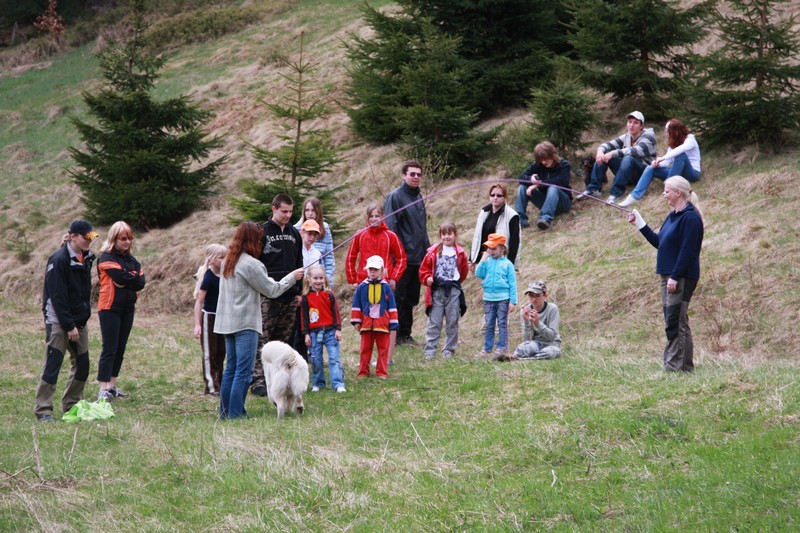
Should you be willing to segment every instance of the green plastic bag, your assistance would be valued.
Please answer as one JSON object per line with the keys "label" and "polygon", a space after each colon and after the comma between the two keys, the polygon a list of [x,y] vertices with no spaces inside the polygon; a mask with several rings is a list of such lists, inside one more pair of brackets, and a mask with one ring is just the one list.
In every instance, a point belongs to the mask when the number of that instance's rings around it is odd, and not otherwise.
{"label": "green plastic bag", "polygon": [[68,412],[63,415],[62,420],[68,422],[103,420],[113,419],[115,415],[111,406],[104,398],[95,402],[90,403],[85,400],[81,400],[71,408]]}

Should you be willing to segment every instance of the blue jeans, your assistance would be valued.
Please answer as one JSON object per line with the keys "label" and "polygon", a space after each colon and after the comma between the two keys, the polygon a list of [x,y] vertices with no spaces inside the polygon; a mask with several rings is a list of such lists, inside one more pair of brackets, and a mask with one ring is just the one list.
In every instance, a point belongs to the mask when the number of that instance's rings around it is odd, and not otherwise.
{"label": "blue jeans", "polygon": [[331,387],[334,391],[339,387],[344,387],[343,372],[340,357],[340,349],[339,342],[335,337],[336,330],[333,328],[316,331],[311,331],[311,344],[309,351],[311,357],[313,370],[313,386],[324,388],[326,384],[324,369],[323,346],[327,349]]}
{"label": "blue jeans", "polygon": [[567,213],[571,207],[572,201],[568,193],[554,187],[540,187],[534,190],[530,198],[531,202],[540,210],[540,217],[548,221],[552,222],[556,214],[563,213]]}
{"label": "blue jeans", "polygon": [[225,340],[227,359],[220,386],[220,419],[234,419],[247,415],[244,405],[247,393],[252,377],[258,345],[259,334],[255,330],[247,329],[231,334],[225,334]]}
{"label": "blue jeans", "polygon": [[521,227],[529,227],[529,219],[526,212],[528,203],[530,199],[527,196],[526,191],[529,184],[520,184],[518,188],[514,211],[518,212]]}
{"label": "blue jeans", "polygon": [[610,195],[619,197],[623,195],[626,185],[638,179],[644,171],[647,165],[640,159],[628,155],[621,159],[616,157],[611,159],[608,164],[598,164],[596,161],[592,170],[592,178],[586,189],[592,191],[600,191],[602,188],[602,179],[606,172],[606,170],[610,168],[614,174],[614,179],[611,186]]}
{"label": "blue jeans", "polygon": [[508,345],[508,314],[509,300],[494,302],[484,301],[485,330],[484,333],[484,351],[491,352],[494,346],[495,340],[495,324],[497,324],[498,333],[497,340],[497,350],[502,351],[507,351]]}
{"label": "blue jeans", "polygon": [[661,167],[655,168],[648,166],[644,171],[631,195],[639,201],[645,195],[654,177],[663,181],[669,177],[679,175],[684,177],[690,182],[697,182],[700,178],[700,172],[696,171],[691,165],[686,154],[680,154],[674,158],[673,163],[671,167]]}

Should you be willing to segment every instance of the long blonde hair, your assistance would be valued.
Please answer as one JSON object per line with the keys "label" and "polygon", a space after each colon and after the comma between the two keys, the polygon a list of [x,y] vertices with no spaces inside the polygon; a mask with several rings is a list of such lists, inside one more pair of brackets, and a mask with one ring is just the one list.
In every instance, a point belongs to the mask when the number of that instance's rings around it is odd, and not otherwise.
{"label": "long blonde hair", "polygon": [[323,267],[319,263],[315,263],[307,269],[305,275],[303,279],[303,284],[302,295],[305,296],[309,294],[311,290],[310,285],[310,274],[314,271],[318,271],[323,274],[324,284],[323,288],[327,291],[331,289],[330,288],[328,278]]}
{"label": "long blonde hair", "polygon": [[130,225],[123,221],[117,221],[109,229],[107,237],[100,249],[101,253],[114,249],[117,241],[121,236],[126,235],[130,237],[131,241],[131,246],[129,251],[132,255],[134,234]]}
{"label": "long blonde hair", "polygon": [[680,193],[681,197],[685,199],[689,204],[690,202],[703,220],[703,214],[699,204],[699,199],[697,195],[692,189],[691,184],[683,176],[672,176],[665,180],[664,185]]}
{"label": "long blonde hair", "polygon": [[201,284],[204,276],[206,272],[210,267],[212,261],[217,258],[223,258],[227,253],[227,248],[223,245],[216,243],[212,243],[207,246],[205,250],[205,259],[198,269],[194,277],[196,281],[195,287],[193,293],[194,298],[197,299]]}

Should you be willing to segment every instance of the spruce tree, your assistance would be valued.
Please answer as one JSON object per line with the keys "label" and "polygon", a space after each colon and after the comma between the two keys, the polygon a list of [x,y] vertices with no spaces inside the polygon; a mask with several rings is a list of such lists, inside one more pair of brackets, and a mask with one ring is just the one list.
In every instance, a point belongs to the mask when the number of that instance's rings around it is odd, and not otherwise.
{"label": "spruce tree", "polygon": [[644,99],[644,110],[664,112],[669,103],[663,99],[675,92],[689,65],[689,47],[704,35],[703,21],[710,11],[708,2],[701,2],[689,8],[679,9],[676,3],[659,0],[568,0],[567,6],[574,18],[570,24],[571,32],[570,41],[585,72],[585,78],[590,85],[603,92],[612,94],[617,100],[632,97]]}
{"label": "spruce tree", "polygon": [[473,101],[471,81],[474,77],[468,63],[459,56],[460,38],[447,35],[416,9],[408,8],[400,14],[386,16],[366,5],[364,13],[375,34],[371,39],[355,37],[346,45],[351,64],[351,80],[348,93],[352,107],[348,112],[352,120],[353,131],[366,140],[377,142],[401,141],[400,150],[403,156],[419,159],[427,172],[447,177],[463,169],[480,158],[498,131],[477,132],[472,129],[479,117],[478,110],[468,104]]}
{"label": "spruce tree", "polygon": [[165,61],[146,46],[143,36],[146,29],[143,0],[133,0],[132,34],[124,43],[113,43],[97,55],[106,84],[97,94],[83,93],[83,98],[97,124],[93,125],[73,116],[71,120],[85,144],[83,149],[71,147],[70,152],[78,167],[69,170],[82,192],[89,217],[97,224],[109,224],[119,220],[125,220],[140,229],[167,226],[181,220],[201,206],[202,199],[210,195],[219,178],[218,169],[226,157],[219,158],[203,166],[197,166],[220,141],[216,138],[207,139],[202,129],[212,115],[193,104],[186,95],[158,102],[149,94]]}
{"label": "spruce tree", "polygon": [[714,17],[719,29],[722,46],[701,60],[700,73],[695,88],[695,114],[702,143],[708,147],[725,146],[735,148],[750,144],[760,144],[770,151],[779,149],[795,140],[800,128],[800,65],[798,65],[800,45],[795,15],[781,17],[777,7],[788,3],[782,0],[729,0],[734,12],[723,15],[717,11]]}
{"label": "spruce tree", "polygon": [[407,11],[416,10],[427,18],[446,35],[460,39],[459,55],[466,63],[471,72],[468,99],[462,105],[478,109],[485,115],[505,106],[523,106],[530,95],[530,89],[553,80],[549,61],[555,56],[568,53],[571,48],[567,40],[567,23],[571,18],[560,0],[458,0],[398,0]]}
{"label": "spruce tree", "polygon": [[314,121],[325,118],[331,114],[327,96],[323,94],[313,79],[316,65],[304,56],[304,34],[301,32],[299,59],[295,62],[285,61],[289,74],[279,74],[286,82],[286,94],[277,102],[261,101],[279,121],[284,133],[278,136],[284,144],[273,150],[249,145],[257,159],[268,173],[266,182],[254,179],[241,181],[240,187],[246,198],[231,198],[231,204],[237,209],[244,219],[262,221],[271,216],[271,202],[278,193],[288,193],[294,200],[294,218],[299,218],[303,199],[314,195],[325,205],[326,219],[336,213],[336,195],[344,186],[327,183],[322,188],[317,178],[332,171],[343,160],[339,155],[339,149],[332,144],[330,130],[309,125]]}
{"label": "spruce tree", "polygon": [[587,145],[582,140],[583,133],[591,128],[596,119],[596,114],[593,109],[598,102],[598,96],[584,85],[574,67],[567,59],[554,62],[556,72],[552,82],[543,87],[531,90],[532,99],[529,108],[533,116],[532,130],[535,137],[542,140],[550,140],[564,157],[573,158]]}

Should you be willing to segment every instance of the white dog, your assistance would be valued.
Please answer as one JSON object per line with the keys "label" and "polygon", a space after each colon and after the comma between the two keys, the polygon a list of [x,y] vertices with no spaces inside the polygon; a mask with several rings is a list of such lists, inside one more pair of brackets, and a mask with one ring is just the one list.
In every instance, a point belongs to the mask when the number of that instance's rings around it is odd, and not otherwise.
{"label": "white dog", "polygon": [[308,364],[301,355],[286,343],[279,341],[272,341],[265,344],[262,349],[262,360],[268,392],[268,398],[277,406],[277,415],[280,420],[286,413],[296,411],[299,415],[304,412],[303,394],[307,389],[309,381],[309,375]]}

